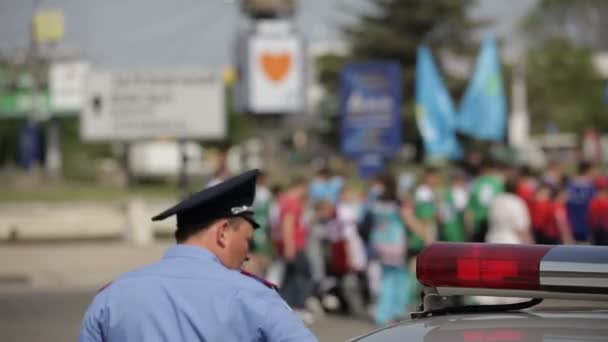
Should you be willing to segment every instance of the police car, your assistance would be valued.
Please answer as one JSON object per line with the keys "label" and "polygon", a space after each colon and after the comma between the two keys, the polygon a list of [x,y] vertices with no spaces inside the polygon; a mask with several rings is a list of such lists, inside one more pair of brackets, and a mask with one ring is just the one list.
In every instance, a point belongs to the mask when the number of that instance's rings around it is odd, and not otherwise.
{"label": "police car", "polygon": [[[433,342],[456,341],[476,342],[587,341],[608,341],[608,253],[608,247],[481,244],[471,243],[436,243],[426,248],[417,259],[417,278],[424,286],[424,297],[420,312],[411,313],[411,319],[351,340],[365,342]],[[509,304],[459,306],[452,305],[455,296],[479,296],[514,297]],[[537,306],[542,300],[566,300],[564,307],[549,307]],[[591,307],[576,307],[576,300],[591,301]]]}

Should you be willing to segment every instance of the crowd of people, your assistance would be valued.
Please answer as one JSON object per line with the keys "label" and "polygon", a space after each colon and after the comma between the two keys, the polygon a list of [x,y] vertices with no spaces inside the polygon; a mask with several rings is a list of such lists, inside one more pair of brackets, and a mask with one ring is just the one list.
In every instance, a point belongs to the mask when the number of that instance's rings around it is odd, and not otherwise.
{"label": "crowd of people", "polygon": [[582,162],[573,176],[568,177],[561,162],[553,162],[543,170],[535,172],[525,167],[516,167],[486,159],[474,170],[451,169],[444,171],[426,167],[417,178],[407,174],[396,177],[386,172],[369,181],[364,188],[353,186],[342,177],[323,168],[309,181],[303,178],[295,178],[284,188],[269,185],[264,174],[259,175],[254,208],[256,219],[262,227],[256,230],[251,247],[251,258],[246,265],[247,270],[266,278],[278,285],[282,296],[308,322],[328,311],[336,311],[362,317],[371,317],[376,324],[383,325],[402,318],[420,302],[420,286],[415,279],[416,256],[426,246],[436,241],[512,243],[519,244],[567,244],[580,243],[608,245],[608,180],[595,165]]}

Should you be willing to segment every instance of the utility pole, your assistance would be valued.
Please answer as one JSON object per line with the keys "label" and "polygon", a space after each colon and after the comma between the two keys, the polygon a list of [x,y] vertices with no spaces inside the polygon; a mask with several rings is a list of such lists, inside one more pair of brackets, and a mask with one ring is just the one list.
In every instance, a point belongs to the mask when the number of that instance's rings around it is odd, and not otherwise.
{"label": "utility pole", "polygon": [[181,139],[178,141],[180,164],[180,166],[178,182],[182,195],[181,195],[184,199],[190,195],[189,186],[190,186],[189,181],[189,174],[188,176],[189,168],[189,158],[187,149],[188,145],[186,140]]}
{"label": "utility pole", "polygon": [[63,15],[60,11],[52,10],[43,10],[40,8],[41,0],[34,0],[33,5],[33,11],[30,26],[30,64],[33,82],[32,91],[33,107],[29,119],[38,122],[48,118],[49,120],[47,127],[46,135],[45,172],[47,177],[52,180],[58,179],[60,175],[62,162],[61,149],[59,126],[57,121],[52,114],[52,108],[49,108],[50,112],[46,112],[46,98],[43,87],[43,77],[41,65],[42,57],[41,49],[43,45],[51,46],[57,43],[62,39],[64,31],[63,22]]}
{"label": "utility pole", "polygon": [[[27,119],[27,125],[32,125],[37,128],[38,128],[41,117],[40,112],[40,106],[39,89],[41,86],[41,81],[39,75],[40,74],[38,45],[35,38],[35,15],[41,0],[34,0],[33,3],[32,12],[29,24],[29,44],[27,58],[27,62],[31,75],[32,84],[31,85],[31,108],[28,108]],[[37,170],[40,165],[38,165],[39,160],[34,160],[34,165],[28,165],[31,170]],[[32,146],[31,149],[37,149],[37,146]],[[23,137],[20,139],[31,139],[28,137]]]}
{"label": "utility pole", "polygon": [[513,69],[512,92],[512,111],[509,124],[509,144],[514,147],[525,147],[529,142],[530,119],[528,114],[527,105],[527,95],[525,77],[525,67],[523,61],[517,61]]}

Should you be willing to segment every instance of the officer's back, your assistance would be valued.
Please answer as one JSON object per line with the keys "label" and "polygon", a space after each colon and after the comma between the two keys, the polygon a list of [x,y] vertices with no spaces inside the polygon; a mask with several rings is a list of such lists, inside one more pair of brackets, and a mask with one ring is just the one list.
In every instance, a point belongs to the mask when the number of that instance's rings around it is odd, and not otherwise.
{"label": "officer's back", "polygon": [[[241,273],[239,268],[249,250],[247,244],[253,236],[253,229],[257,224],[253,221],[249,207],[253,196],[247,191],[243,192],[243,186],[249,189],[251,177],[256,178],[254,173],[235,178],[232,183],[223,184],[195,195],[194,199],[178,205],[157,216],[159,220],[176,213],[178,220],[178,244],[168,249],[164,257],[159,261],[124,275],[99,292],[86,313],[79,340],[86,341],[317,341],[290,309],[273,288],[264,282]],[[236,198],[223,195],[236,192],[248,196]],[[199,225],[191,223],[207,221],[202,232]],[[209,211],[210,206],[214,213],[210,222]],[[229,212],[223,211],[222,205],[228,205]]]}

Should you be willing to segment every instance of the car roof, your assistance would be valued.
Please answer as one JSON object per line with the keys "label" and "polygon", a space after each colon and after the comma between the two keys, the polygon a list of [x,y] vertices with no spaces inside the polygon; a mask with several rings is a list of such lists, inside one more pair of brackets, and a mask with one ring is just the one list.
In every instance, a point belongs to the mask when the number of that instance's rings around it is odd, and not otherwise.
{"label": "car roof", "polygon": [[487,341],[500,342],[512,341],[527,342],[556,341],[569,341],[576,342],[605,340],[608,336],[608,310],[566,310],[545,309],[516,312],[448,315],[405,321],[352,340],[364,342],[457,342],[483,342]]}

